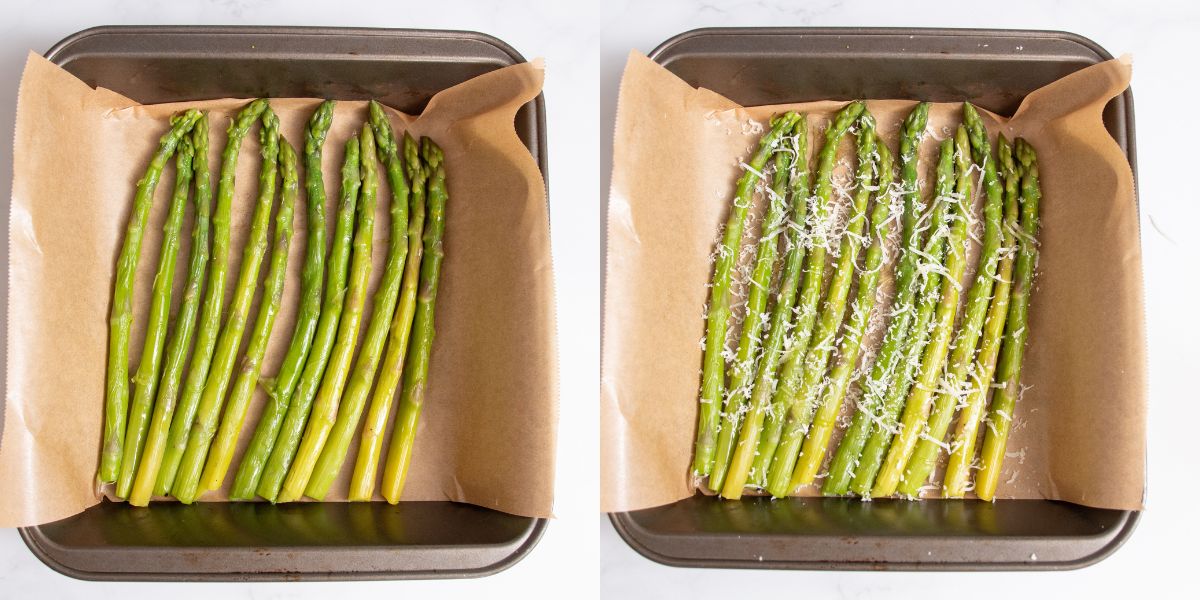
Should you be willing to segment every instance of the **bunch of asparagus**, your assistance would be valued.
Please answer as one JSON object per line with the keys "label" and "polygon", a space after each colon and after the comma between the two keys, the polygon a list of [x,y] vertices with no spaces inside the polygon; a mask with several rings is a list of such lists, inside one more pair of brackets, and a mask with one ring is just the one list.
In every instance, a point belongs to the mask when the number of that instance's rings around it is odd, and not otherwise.
{"label": "bunch of asparagus", "polygon": [[[786,497],[824,474],[824,495],[919,496],[944,451],[950,456],[942,483],[944,497],[961,497],[973,489],[978,498],[993,500],[1018,392],[1027,328],[1028,299],[1037,257],[1039,188],[1036,152],[1027,142],[999,137],[994,153],[978,111],[966,102],[955,136],[941,142],[931,202],[922,202],[918,160],[931,105],[919,102],[900,127],[898,163],[863,102],[850,102],[832,118],[810,175],[808,116],[791,112],[775,116],[743,170],[717,251],[708,307],[693,474],[723,498],[738,499],[747,489],[761,489],[776,497]],[[739,254],[757,189],[767,203],[759,231],[737,346],[727,347]],[[848,214],[835,247],[833,197],[839,144],[851,132],[856,138],[856,164]],[[873,362],[859,366],[883,270],[893,268],[896,284],[886,332]],[[959,308],[966,273],[976,171],[984,190],[982,247],[961,314]],[[852,381],[858,371],[859,399],[848,426],[826,466],[827,450]],[[986,424],[979,462],[975,450],[981,424]],[[893,224],[901,228],[898,244],[888,243]],[[847,302],[857,272],[857,285],[847,316]],[[827,278],[827,253],[837,257]],[[894,244],[895,261],[886,258]],[[955,431],[946,438],[957,413]]]}
{"label": "bunch of asparagus", "polygon": [[[138,186],[117,264],[110,319],[104,431],[98,483],[115,483],[115,495],[139,506],[168,493],[186,504],[224,484],[256,386],[261,382],[270,397],[235,476],[230,498],[248,501],[259,495],[275,503],[307,496],[322,500],[342,467],[370,395],[349,495],[352,500],[370,500],[374,493],[384,430],[398,386],[401,399],[383,473],[382,494],[392,504],[401,498],[425,391],[434,334],[434,311],[441,267],[447,193],[442,151],[431,139],[396,138],[382,105],[371,101],[367,123],[346,144],[334,238],[327,254],[322,151],[333,119],[334,101],[318,106],[306,127],[303,163],[307,207],[307,237],[298,318],[278,374],[261,379],[262,362],[284,292],[295,202],[300,196],[300,157],[279,131],[279,120],[265,98],[244,106],[230,124],[220,166],[214,209],[210,182],[208,115],[192,109],[174,117]],[[156,186],[170,158],[175,157],[176,176],[153,286],[143,352],[129,388],[129,351],[134,279]],[[257,198],[231,303],[223,307],[228,271],[232,203],[241,144],[257,122],[262,154]],[[380,163],[390,186],[390,246],[362,344],[357,342],[372,266],[372,243]],[[194,187],[194,221],[187,277],[173,325],[170,318],[174,276],[186,206]],[[268,243],[268,231],[278,186],[279,199],[267,273],[247,346],[238,356]]]}

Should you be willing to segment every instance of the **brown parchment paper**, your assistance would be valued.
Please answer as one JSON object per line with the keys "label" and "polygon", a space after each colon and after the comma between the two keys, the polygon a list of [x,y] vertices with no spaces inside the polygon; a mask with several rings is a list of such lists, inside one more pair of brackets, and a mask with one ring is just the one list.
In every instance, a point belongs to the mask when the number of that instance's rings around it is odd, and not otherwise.
{"label": "brown parchment paper", "polygon": [[[1012,119],[983,114],[990,133],[1025,137],[1038,149],[1043,189],[1041,253],[1030,313],[1030,335],[1023,376],[1027,389],[1018,403],[998,496],[1007,498],[1060,499],[1097,507],[1140,510],[1144,488],[1146,382],[1141,262],[1133,177],[1124,153],[1105,130],[1101,117],[1105,102],[1127,89],[1132,68],[1125,58],[1092,66],[1030,93]],[[788,109],[810,113],[811,137],[817,139],[841,101],[745,108],[708,90],[695,89],[636,51],[629,59],[619,93],[608,223],[608,249],[601,378],[602,510],[625,511],[661,505],[693,495],[697,489],[689,473],[694,437],[707,286],[711,273],[710,258],[740,167],[759,137],[752,123],[766,124],[772,114]],[[961,103],[940,103],[933,106],[921,158],[922,185],[927,197],[938,141],[949,136],[960,119]],[[900,123],[915,103],[910,101],[869,100],[879,131],[895,151]],[[846,141],[841,154],[852,161],[852,142]],[[817,487],[799,490],[799,495],[818,495]],[[842,421],[854,408],[848,399]]]}
{"label": "brown parchment paper", "polygon": [[[537,165],[514,131],[515,112],[542,90],[543,70],[541,60],[494,71],[437,94],[419,117],[392,112],[395,129],[432,137],[445,151],[450,195],[429,387],[404,500],[459,500],[530,517],[551,514],[558,387],[552,279],[545,186]],[[93,484],[102,425],[107,322],[115,258],[132,203],[133,190],[171,114],[192,105],[209,111],[212,132],[210,157],[214,181],[229,119],[247,101],[231,99],[143,106],[107,90],[95,90],[34,53],[29,54],[19,93],[10,233],[8,363],[4,429],[0,444],[0,526],[32,525],[70,516],[100,501]],[[174,170],[168,166],[158,191],[139,262],[131,353],[134,363],[140,358],[145,316]],[[274,326],[263,372],[274,374],[290,340],[298,300],[305,243],[305,208],[298,204],[282,307]],[[237,272],[256,190],[260,147],[255,133],[243,145],[233,206],[231,278]],[[366,113],[365,102],[339,102],[325,150],[324,167],[330,230],[337,201],[344,141],[360,128]],[[287,141],[302,150],[304,125],[319,99],[272,99]],[[381,172],[370,291],[373,295],[387,251],[390,193]],[[248,414],[227,486],[256,423],[266,395],[259,390]],[[329,499],[343,500],[358,447],[357,436]],[[191,238],[186,234],[173,301],[177,310]],[[200,499],[225,500],[225,488]]]}

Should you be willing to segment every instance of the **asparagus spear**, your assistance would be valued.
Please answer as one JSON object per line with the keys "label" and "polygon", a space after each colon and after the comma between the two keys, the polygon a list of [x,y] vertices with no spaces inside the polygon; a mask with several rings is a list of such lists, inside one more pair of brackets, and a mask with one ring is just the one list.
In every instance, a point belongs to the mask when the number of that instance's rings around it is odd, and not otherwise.
{"label": "asparagus spear", "polygon": [[356,210],[361,182],[360,169],[359,140],[357,136],[352,136],[346,143],[344,161],[341,172],[341,195],[332,244],[327,261],[327,277],[321,311],[311,350],[300,379],[293,394],[284,420],[257,488],[257,494],[273,502],[277,499],[285,476],[300,442],[313,400],[326,368],[334,343],[346,296],[346,283]]}
{"label": "asparagus spear", "polygon": [[418,420],[426,392],[430,359],[434,338],[434,312],[442,260],[444,255],[442,241],[445,222],[445,210],[448,199],[442,153],[440,148],[428,138],[422,138],[422,156],[428,181],[428,224],[424,232],[424,258],[421,265],[420,288],[408,358],[405,363],[399,410],[383,474],[382,493],[388,503],[396,504],[400,499],[411,458]]}
{"label": "asparagus spear", "polygon": [[[749,391],[755,371],[773,272],[778,252],[778,235],[786,217],[786,196],[792,156],[780,142],[775,149],[775,170],[771,187],[767,189],[768,208],[762,222],[756,255],[736,358],[730,368],[730,384],[718,436],[715,461],[709,479],[709,488],[721,492],[730,463]],[[794,124],[782,132],[785,136],[795,128]],[[792,112],[783,116],[789,119]]]}
{"label": "asparagus spear", "polygon": [[168,327],[175,267],[180,244],[179,239],[187,204],[192,176],[192,160],[194,152],[190,138],[185,134],[176,147],[176,174],[173,195],[164,227],[158,266],[153,285],[151,303],[141,359],[133,381],[134,390],[129,412],[123,452],[116,488],[116,497],[128,498],[149,424],[149,418],[159,379],[159,370]]}
{"label": "asparagus spear", "polygon": [[1011,287],[1011,278],[1016,252],[1012,233],[1018,225],[1018,179],[1009,142],[1000,134],[998,142],[998,159],[1004,176],[1005,208],[1002,257],[997,272],[992,301],[989,307],[979,354],[970,371],[971,381],[965,404],[960,414],[951,447],[951,454],[944,477],[944,497],[964,497],[975,447],[980,418],[996,365],[1007,317]]}
{"label": "asparagus spear", "polygon": [[[838,446],[822,489],[825,495],[842,495],[848,490],[855,468],[868,437],[874,427],[874,416],[881,411],[884,395],[904,352],[916,311],[914,299],[921,284],[917,269],[922,236],[918,227],[920,215],[920,193],[918,183],[919,144],[927,124],[930,103],[918,103],[910,113],[902,127],[900,140],[901,192],[904,203],[902,253],[898,269],[893,315],[877,358],[867,381],[862,384],[862,396],[851,423]],[[932,230],[937,231],[944,221],[945,203],[939,203],[940,210],[933,211]]]}
{"label": "asparagus spear", "polygon": [[[791,398],[787,409],[785,425],[768,473],[767,490],[775,497],[785,497],[791,493],[790,483],[803,437],[809,425],[837,332],[842,322],[865,223],[867,205],[871,195],[873,175],[882,172],[873,159],[877,155],[877,139],[874,118],[864,110],[860,119],[857,146],[858,167],[856,171],[857,189],[852,200],[852,211],[840,244],[837,266],[830,281],[824,304],[812,336],[813,342],[803,361],[803,372],[796,394]],[[891,175],[887,175],[889,184]]]}
{"label": "asparagus spear", "polygon": [[790,490],[812,483],[825,457],[826,449],[834,427],[834,421],[841,409],[851,377],[857,364],[863,338],[875,304],[880,275],[885,266],[883,252],[894,207],[892,202],[893,158],[885,143],[881,139],[876,146],[879,159],[878,191],[870,218],[871,228],[871,244],[867,251],[852,310],[837,350],[837,361],[831,370],[820,402],[802,446],[798,464],[789,483]]}
{"label": "asparagus spear", "polygon": [[208,375],[197,408],[196,415],[171,493],[184,504],[192,503],[198,492],[201,472],[212,440],[244,331],[262,260],[266,252],[268,240],[267,231],[275,194],[279,146],[279,120],[268,106],[262,113],[260,133],[262,161],[259,182],[259,192],[251,222],[251,229],[243,251],[242,261],[229,314],[219,336]]}
{"label": "asparagus spear", "polygon": [[[322,450],[306,488],[306,495],[316,499],[323,499],[343,465],[349,445],[354,434],[379,364],[397,301],[407,254],[407,194],[399,192],[393,194],[389,209],[391,217],[389,251],[382,278],[373,298],[372,314],[358,357],[342,398],[334,426]],[[364,162],[374,163],[375,156],[364,157]],[[389,180],[396,179],[388,170]]]}
{"label": "asparagus spear", "polygon": [[400,295],[389,332],[386,352],[361,435],[359,449],[350,485],[349,499],[353,501],[369,501],[373,494],[379,458],[382,451],[384,430],[403,370],[415,311],[423,250],[422,239],[425,217],[425,192],[426,176],[422,168],[418,145],[408,134],[404,138],[404,163],[400,159],[394,134],[381,106],[374,102],[371,106],[371,123],[376,135],[378,150],[387,167],[389,182],[393,189],[409,193],[403,169],[407,170],[407,177],[412,183],[409,208],[407,238],[408,248]]}
{"label": "asparagus spear", "polygon": [[203,114],[195,123],[191,132],[194,155],[191,165],[195,187],[194,203],[195,207],[188,274],[181,303],[163,366],[163,374],[159,385],[149,432],[129,497],[130,504],[143,507],[148,504],[159,470],[167,441],[167,435],[178,396],[180,383],[189,345],[195,328],[200,298],[209,256],[209,230],[212,195],[208,168],[209,126],[207,114]]}
{"label": "asparagus spear", "polygon": [[307,427],[278,499],[281,503],[292,501],[303,496],[314,467],[335,423],[342,394],[349,372],[356,345],[370,277],[377,183],[376,151],[373,134],[369,125],[364,123],[359,138],[362,181],[346,302],[339,325],[338,335],[307,423]]}
{"label": "asparagus spear", "polygon": [[806,269],[796,304],[796,319],[789,338],[785,342],[785,354],[782,358],[782,369],[758,446],[753,469],[756,474],[756,485],[766,486],[766,478],[780,438],[788,410],[797,395],[806,355],[817,316],[824,276],[830,214],[829,204],[832,193],[832,176],[840,143],[844,135],[865,111],[865,104],[859,100],[846,105],[835,116],[825,132],[824,145],[817,158],[818,169],[814,184],[812,217],[813,221]]}
{"label": "asparagus spear", "polygon": [[1001,224],[1003,210],[1003,190],[998,178],[987,133],[978,114],[972,105],[965,103],[963,109],[964,123],[967,129],[975,161],[982,166],[984,191],[986,195],[984,210],[985,229],[975,279],[967,295],[965,311],[942,382],[924,431],[909,459],[899,487],[901,493],[915,497],[935,466],[947,431],[959,401],[965,400],[964,387],[967,383],[967,373],[979,343],[995,281],[1002,243]]}
{"label": "asparagus spear", "polygon": [[314,112],[305,131],[305,186],[308,203],[306,253],[302,274],[300,307],[290,344],[276,377],[272,379],[261,379],[270,399],[257,425],[249,446],[241,460],[230,495],[235,501],[252,499],[288,408],[292,396],[312,345],[321,309],[326,244],[325,205],[326,197],[322,168],[322,151],[332,119],[335,102],[327,99]]}
{"label": "asparagus spear", "polygon": [[947,244],[949,254],[946,264],[947,274],[943,277],[941,295],[934,319],[934,327],[928,344],[924,350],[917,376],[905,404],[898,434],[894,438],[873,485],[871,495],[876,497],[887,496],[894,493],[903,470],[916,445],[929,412],[930,399],[945,361],[959,302],[960,283],[965,267],[965,223],[971,204],[970,148],[966,128],[960,125],[955,137],[957,173],[958,178],[956,191],[960,205],[954,230]]}
{"label": "asparagus spear", "polygon": [[1023,168],[1021,187],[1021,232],[1018,243],[1019,250],[1014,269],[1015,273],[1005,329],[1004,341],[996,372],[996,383],[999,387],[994,392],[987,419],[988,424],[981,451],[982,466],[976,477],[975,493],[979,498],[989,501],[994,499],[1015,405],[1020,389],[1020,381],[1027,331],[1028,302],[1038,255],[1036,241],[1039,225],[1039,209],[1041,194],[1036,152],[1025,140],[1018,138],[1015,144],[1016,154]]}
{"label": "asparagus spear", "polygon": [[908,338],[901,342],[902,354],[891,382],[880,382],[882,398],[878,416],[869,415],[875,423],[859,458],[850,487],[851,491],[864,497],[870,495],[875,478],[898,426],[898,419],[931,335],[930,326],[940,300],[941,274],[948,242],[946,237],[954,233],[954,227],[948,223],[966,224],[961,214],[956,217],[953,208],[956,202],[953,197],[956,181],[954,174],[954,142],[949,139],[942,141],[936,172],[934,206],[929,238],[925,242],[921,256],[926,259],[925,263],[918,262],[918,274],[921,281],[916,307],[916,313]]}
{"label": "asparagus spear", "polygon": [[[783,272],[776,301],[771,313],[767,340],[764,345],[762,361],[754,380],[749,410],[738,441],[721,494],[724,498],[739,499],[750,476],[765,413],[775,388],[775,378],[796,297],[806,250],[803,240],[803,225],[807,212],[809,182],[808,165],[808,124],[806,115],[801,115],[792,131],[795,159],[793,163],[788,152],[782,151],[776,154],[776,184],[782,176],[790,175],[791,213],[791,224],[782,224],[786,250]],[[786,188],[776,185],[776,194],[783,196]],[[775,241],[773,236],[769,241],[773,246]],[[786,219],[786,215],[780,215],[780,219]]]}
{"label": "asparagus spear", "polygon": [[226,145],[223,151],[217,190],[217,198],[212,219],[213,238],[208,279],[196,334],[196,339],[180,398],[172,419],[167,442],[154,490],[156,495],[165,495],[173,486],[179,464],[186,447],[191,427],[209,370],[220,326],[228,268],[231,206],[235,185],[236,167],[242,142],[252,126],[269,106],[266,98],[249,102],[229,125]]}
{"label": "asparagus spear", "polygon": [[140,254],[141,244],[155,190],[166,163],[174,153],[177,146],[201,115],[199,111],[192,109],[173,119],[171,129],[160,138],[159,145],[136,189],[133,208],[118,257],[112,303],[110,311],[104,430],[100,464],[97,477],[99,483],[108,483],[117,481],[123,453],[129,397],[129,353],[133,286]]}
{"label": "asparagus spear", "polygon": [[247,409],[258,381],[263,358],[283,295],[293,228],[293,210],[299,189],[296,152],[286,139],[280,138],[278,156],[282,181],[280,207],[276,215],[275,238],[263,293],[249,343],[239,366],[238,373],[224,411],[218,432],[205,464],[201,477],[202,490],[218,490],[224,479],[243,425]]}
{"label": "asparagus spear", "polygon": [[730,300],[734,266],[737,261],[742,235],[755,186],[767,161],[784,133],[791,130],[798,118],[796,113],[790,112],[772,119],[771,128],[760,140],[757,150],[751,158],[746,171],[739,180],[721,243],[718,247],[708,307],[705,347],[703,362],[700,406],[693,471],[698,476],[707,476],[713,471],[716,463],[720,409],[725,393],[724,351],[727,326],[731,311]]}

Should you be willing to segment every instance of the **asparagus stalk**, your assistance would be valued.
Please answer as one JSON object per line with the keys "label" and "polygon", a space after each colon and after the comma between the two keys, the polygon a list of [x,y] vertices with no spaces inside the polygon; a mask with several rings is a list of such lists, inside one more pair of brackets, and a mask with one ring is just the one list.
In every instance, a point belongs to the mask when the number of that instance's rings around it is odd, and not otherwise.
{"label": "asparagus stalk", "polygon": [[915,497],[935,466],[947,432],[959,402],[965,401],[968,372],[980,341],[996,277],[1002,244],[1001,223],[1003,211],[1003,190],[999,180],[987,133],[978,114],[972,105],[966,103],[963,108],[964,122],[967,129],[975,161],[983,170],[983,183],[986,200],[984,206],[985,229],[975,279],[967,295],[965,311],[942,382],[924,431],[908,461],[899,486],[901,493]]}
{"label": "asparagus stalk", "polygon": [[201,475],[201,490],[217,490],[223,482],[244,422],[246,412],[258,381],[263,358],[283,295],[293,228],[293,209],[299,190],[296,152],[285,138],[279,140],[279,167],[282,177],[280,208],[276,215],[275,238],[263,293],[249,343],[239,366],[237,377],[225,407],[220,426]]}
{"label": "asparagus stalk", "polygon": [[[809,181],[808,164],[808,124],[806,115],[801,115],[792,131],[794,162],[789,152],[783,150],[775,155],[776,177],[775,193],[783,203],[785,193],[791,193],[791,221],[776,225],[785,237],[786,256],[776,302],[771,313],[767,340],[763,347],[763,358],[754,380],[748,413],[740,434],[721,494],[726,499],[739,499],[751,473],[765,413],[775,388],[775,378],[795,301],[806,250],[803,239],[803,226],[807,213]],[[790,176],[790,181],[784,180],[791,192],[778,183],[785,176]],[[773,236],[768,241],[773,247],[776,242]],[[787,220],[787,214],[781,214],[778,219]]]}
{"label": "asparagus stalk", "polygon": [[981,415],[996,365],[1007,317],[1016,250],[1012,233],[1018,225],[1019,202],[1018,197],[1018,177],[1013,161],[1011,145],[1001,134],[998,141],[998,159],[1003,173],[1005,197],[1004,202],[1005,208],[1002,255],[997,272],[992,301],[989,306],[979,353],[970,371],[971,381],[965,404],[960,414],[951,447],[951,454],[943,480],[944,497],[960,498],[965,495]]}
{"label": "asparagus stalk", "polygon": [[797,113],[789,112],[772,119],[771,128],[760,140],[757,150],[751,158],[746,171],[739,180],[721,243],[718,247],[708,307],[699,414],[693,472],[700,477],[709,475],[716,465],[720,410],[725,393],[724,349],[728,322],[731,313],[730,300],[733,277],[733,268],[736,263],[746,219],[752,200],[753,191],[769,158],[783,134],[793,127],[798,117]]}
{"label": "asparagus stalk", "polygon": [[238,113],[228,128],[226,144],[223,151],[217,190],[217,197],[212,219],[212,247],[208,277],[195,342],[181,394],[170,428],[167,442],[154,490],[156,495],[165,495],[173,487],[178,467],[188,442],[188,437],[209,370],[220,327],[228,268],[231,206],[235,185],[236,168],[242,142],[252,126],[268,107],[267,99],[258,99],[249,103]]}
{"label": "asparagus stalk", "polygon": [[[825,495],[841,495],[847,492],[862,451],[875,424],[874,418],[882,409],[883,397],[902,357],[916,311],[915,298],[921,285],[917,267],[922,237],[918,227],[921,211],[918,178],[918,162],[920,142],[928,120],[929,103],[919,103],[910,113],[902,127],[900,140],[901,194],[904,202],[902,221],[902,252],[897,272],[897,281],[891,321],[868,380],[862,384],[862,396],[851,423],[838,446],[822,489]],[[932,230],[938,230],[944,220],[944,203],[939,203],[940,210],[933,211]]]}
{"label": "asparagus stalk", "polygon": [[180,244],[180,238],[192,177],[192,161],[194,152],[191,140],[186,134],[177,145],[175,183],[171,202],[164,227],[158,266],[153,285],[151,303],[141,359],[133,380],[133,394],[129,412],[122,458],[116,488],[116,495],[119,499],[128,497],[137,468],[148,427],[150,414],[159,379],[159,372],[169,321],[175,266]]}
{"label": "asparagus stalk", "polygon": [[1025,344],[1028,334],[1028,302],[1038,255],[1036,241],[1039,225],[1039,209],[1041,194],[1036,152],[1025,140],[1018,138],[1015,144],[1015,152],[1023,168],[1021,187],[1021,232],[1018,243],[1019,251],[1014,268],[1015,272],[1003,344],[996,372],[996,387],[987,418],[988,426],[985,432],[981,455],[982,466],[976,477],[975,493],[979,498],[989,501],[994,500],[1016,401],[1020,391],[1020,380]]}
{"label": "asparagus stalk", "polygon": [[[370,501],[373,495],[379,459],[382,452],[384,431],[391,408],[403,371],[415,311],[423,250],[422,234],[425,220],[425,189],[426,177],[422,167],[417,143],[407,133],[404,138],[404,162],[401,161],[394,133],[379,103],[371,103],[371,123],[376,135],[378,152],[386,165],[390,184],[397,194],[402,193],[410,196],[407,237],[408,248],[400,295],[389,332],[386,352],[361,435],[359,449],[350,485],[349,499],[353,501]],[[407,170],[407,179],[413,183],[410,195],[406,177],[401,169]]]}
{"label": "asparagus stalk", "polygon": [[434,338],[434,312],[441,266],[444,254],[442,241],[445,223],[445,210],[448,199],[442,153],[440,148],[428,138],[422,138],[421,152],[428,181],[428,223],[424,233],[424,255],[420,275],[420,289],[408,357],[404,369],[400,405],[383,475],[382,494],[388,502],[394,504],[400,500],[411,459],[418,421],[427,388],[429,364]]}
{"label": "asparagus stalk", "polygon": [[817,315],[824,277],[830,215],[829,203],[832,193],[832,176],[840,143],[846,133],[865,111],[865,104],[859,100],[846,105],[835,116],[825,132],[824,145],[817,158],[817,172],[814,184],[812,219],[807,265],[796,304],[796,319],[789,338],[784,341],[785,353],[781,359],[782,367],[757,450],[757,455],[752,468],[756,474],[756,484],[763,487],[783,429],[785,417],[798,392],[804,364]]}
{"label": "asparagus stalk", "polygon": [[279,139],[279,120],[269,107],[262,112],[260,133],[262,161],[259,182],[259,192],[251,222],[251,229],[243,251],[242,261],[228,317],[218,339],[211,365],[197,409],[195,418],[171,493],[184,504],[192,503],[198,493],[201,473],[214,433],[245,328],[262,260],[266,252],[268,241],[267,231],[275,194],[278,165]]}
{"label": "asparagus stalk", "polygon": [[338,335],[310,414],[305,433],[278,498],[279,502],[289,502],[302,497],[320,454],[335,424],[341,396],[348,377],[357,341],[371,270],[377,179],[376,152],[373,134],[369,125],[364,123],[359,136],[362,181],[346,302],[339,325]]}
{"label": "asparagus stalk", "polygon": [[881,381],[874,393],[883,394],[878,415],[868,415],[875,422],[860,455],[849,490],[864,497],[869,497],[876,476],[896,430],[900,413],[931,335],[930,326],[940,299],[941,274],[948,242],[946,237],[955,231],[949,223],[966,223],[961,215],[956,217],[953,209],[955,202],[953,196],[956,183],[954,172],[954,142],[948,138],[941,144],[936,172],[935,191],[929,238],[925,241],[921,255],[927,262],[917,262],[921,289],[917,297],[916,312],[908,337],[901,342],[902,353],[891,382]]}
{"label": "asparagus stalk", "polygon": [[116,482],[119,473],[125,439],[127,411],[129,406],[129,360],[130,330],[132,323],[132,294],[144,231],[147,224],[155,190],[167,161],[171,158],[180,142],[202,114],[192,108],[173,120],[170,130],[160,138],[159,145],[136,189],[133,209],[126,227],[125,235],[117,261],[115,281],[109,320],[108,358],[106,375],[105,420],[100,464],[97,476],[98,483]]}
{"label": "asparagus stalk", "polygon": [[960,125],[955,137],[957,176],[956,192],[960,205],[954,230],[947,244],[946,274],[942,279],[941,297],[935,313],[933,331],[923,353],[917,376],[908,395],[902,414],[899,432],[894,438],[873,485],[871,495],[875,497],[887,496],[894,493],[903,471],[924,427],[939,374],[944,366],[959,302],[960,283],[965,267],[965,236],[967,215],[971,205],[972,182],[970,172],[971,155],[966,128]]}
{"label": "asparagus stalk", "polygon": [[871,227],[870,246],[867,250],[852,309],[837,350],[837,360],[824,384],[824,392],[802,446],[799,461],[789,484],[790,490],[812,483],[825,458],[826,449],[859,357],[862,340],[875,305],[880,275],[885,266],[884,249],[894,206],[892,202],[893,158],[885,143],[881,139],[876,146],[879,159],[878,191],[870,218]]}
{"label": "asparagus stalk", "polygon": [[[334,426],[321,452],[305,491],[310,498],[323,499],[343,465],[349,445],[354,434],[378,367],[395,310],[407,255],[407,194],[401,191],[393,193],[389,209],[391,217],[389,250],[382,278],[373,298],[372,314],[353,370],[343,395]],[[389,186],[398,176],[402,185],[403,179],[398,170],[394,176],[388,168]],[[375,156],[364,156],[363,163],[375,162]],[[363,129],[369,137],[372,129]]]}
{"label": "asparagus stalk", "polygon": [[[785,425],[768,473],[767,490],[775,497],[786,497],[792,490],[790,484],[802,440],[809,425],[838,329],[843,319],[866,218],[867,205],[874,187],[872,183],[874,174],[882,172],[874,160],[878,153],[874,118],[864,110],[859,125],[857,148],[858,167],[856,171],[857,189],[852,200],[851,214],[841,241],[837,265],[829,283],[826,299],[812,336],[813,342],[804,359],[800,386],[788,406]],[[890,184],[890,172],[887,177]]]}
{"label": "asparagus stalk", "polygon": [[326,199],[322,168],[322,151],[332,119],[335,102],[327,99],[314,112],[305,131],[305,186],[308,203],[306,253],[302,274],[300,307],[290,343],[276,377],[272,379],[260,379],[270,398],[257,425],[249,446],[241,460],[230,495],[235,500],[252,500],[288,408],[290,401],[311,348],[321,311],[326,245],[325,203]]}
{"label": "asparagus stalk", "polygon": [[[758,360],[759,349],[774,268],[778,253],[778,235],[786,217],[786,197],[789,171],[793,158],[785,146],[786,138],[782,136],[774,154],[775,172],[766,194],[768,207],[760,227],[760,233],[736,358],[730,368],[728,394],[718,436],[715,462],[709,480],[709,488],[721,492],[729,468],[743,414]],[[794,124],[782,133],[786,136],[795,128]]]}
{"label": "asparagus stalk", "polygon": [[163,365],[163,374],[159,385],[150,427],[129,498],[130,505],[146,506],[150,500],[166,446],[168,432],[178,396],[180,383],[189,345],[196,326],[196,319],[209,256],[209,233],[212,196],[208,169],[209,129],[208,117],[204,113],[195,123],[191,132],[194,155],[191,165],[195,190],[194,200],[195,206],[188,275],[183,291],[183,295]]}
{"label": "asparagus stalk", "polygon": [[277,499],[281,487],[301,439],[309,413],[333,348],[346,296],[346,285],[355,217],[361,183],[359,141],[358,136],[352,136],[346,143],[344,161],[341,172],[341,195],[332,244],[327,261],[327,277],[321,311],[311,350],[300,379],[293,394],[283,423],[257,488],[257,494],[273,502]]}

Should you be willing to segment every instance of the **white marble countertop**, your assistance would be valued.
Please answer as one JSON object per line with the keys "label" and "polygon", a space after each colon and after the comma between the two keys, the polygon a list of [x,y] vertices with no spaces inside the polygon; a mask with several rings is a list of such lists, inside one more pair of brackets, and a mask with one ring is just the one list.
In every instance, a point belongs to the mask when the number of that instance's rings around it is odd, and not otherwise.
{"label": "white marble countertop", "polygon": [[[420,3],[348,0],[321,2],[310,0],[190,0],[186,2],[153,2],[122,0],[77,0],[52,3],[32,0],[12,0],[0,3],[0,139],[8,140],[0,145],[0,198],[10,196],[13,128],[18,81],[28,50],[43,52],[69,34],[92,26],[114,24],[222,24],[357,26],[474,30],[489,33],[507,42],[529,59],[545,56],[551,210],[558,307],[558,329],[563,349],[561,366],[561,424],[561,460],[556,491],[556,517],[533,553],[510,569],[494,576],[476,580],[406,582],[205,584],[95,583],[73,580],[50,570],[29,552],[13,529],[0,529],[0,598],[41,598],[94,600],[98,598],[219,598],[238,599],[360,597],[436,597],[442,599],[527,596],[550,576],[583,590],[597,590],[597,484],[592,466],[598,461],[595,396],[598,388],[599,248],[597,220],[598,152],[598,32],[594,15],[552,3],[517,0],[495,3],[485,1]],[[7,202],[3,202],[3,229],[7,229]]]}
{"label": "white marble countertop", "polygon": [[[1200,198],[1191,185],[1179,186],[1172,179],[1197,171],[1187,160],[1189,147],[1200,133],[1193,115],[1179,115],[1175,100],[1200,93],[1193,64],[1195,36],[1200,32],[1200,13],[1195,4],[1180,2],[1011,1],[996,3],[903,1],[701,2],[661,0],[653,3],[619,2],[604,15],[601,60],[603,178],[609,174],[617,85],[630,48],[647,52],[675,34],[703,26],[855,26],[995,28],[1065,30],[1093,39],[1114,55],[1133,54],[1141,224],[1150,358],[1149,488],[1147,510],[1129,541],[1108,559],[1090,568],[1068,572],[954,573],[780,572],[678,569],[657,565],[632,552],[603,517],[601,521],[601,578],[604,598],[653,597],[668,590],[680,596],[739,597],[758,590],[815,598],[1005,598],[1138,597],[1177,590],[1192,565],[1189,538],[1200,534],[1200,522],[1189,509],[1200,489],[1194,476],[1198,393],[1188,387],[1199,354],[1187,342],[1200,335],[1194,304],[1199,287],[1193,274],[1200,259],[1200,239],[1191,228],[1200,216]],[[1173,130],[1180,118],[1187,124],[1181,134]]]}

